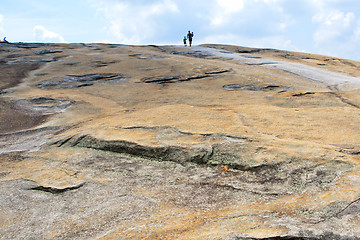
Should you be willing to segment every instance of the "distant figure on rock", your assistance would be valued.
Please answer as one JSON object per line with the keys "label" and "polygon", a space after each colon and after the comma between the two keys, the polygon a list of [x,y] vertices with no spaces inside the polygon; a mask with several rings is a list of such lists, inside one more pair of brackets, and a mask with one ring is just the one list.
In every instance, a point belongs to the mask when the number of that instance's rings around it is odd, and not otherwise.
{"label": "distant figure on rock", "polygon": [[6,39],[6,37],[4,37],[3,42],[5,43],[9,43]]}
{"label": "distant figure on rock", "polygon": [[190,48],[192,44],[193,35],[194,36],[193,32],[191,33],[189,29],[187,36],[188,41],[189,39],[189,44]]}
{"label": "distant figure on rock", "polygon": [[187,40],[186,36],[184,36],[183,41],[185,48],[187,45]]}

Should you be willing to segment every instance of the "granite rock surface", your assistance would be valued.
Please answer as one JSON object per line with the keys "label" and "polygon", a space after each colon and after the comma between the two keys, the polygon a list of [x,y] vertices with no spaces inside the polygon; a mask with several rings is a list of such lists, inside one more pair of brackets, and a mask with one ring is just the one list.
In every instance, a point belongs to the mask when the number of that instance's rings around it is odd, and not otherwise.
{"label": "granite rock surface", "polygon": [[176,46],[135,46],[108,44],[58,44],[14,43],[0,46],[0,239],[296,239],[360,239],[360,62],[324,56],[267,49],[255,49],[236,46],[206,45],[187,48]]}

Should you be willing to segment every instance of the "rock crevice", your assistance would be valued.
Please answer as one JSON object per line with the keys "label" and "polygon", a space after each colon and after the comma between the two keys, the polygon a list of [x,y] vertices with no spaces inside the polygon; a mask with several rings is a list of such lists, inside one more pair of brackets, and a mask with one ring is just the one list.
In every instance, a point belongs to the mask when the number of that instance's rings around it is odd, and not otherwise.
{"label": "rock crevice", "polygon": [[81,188],[83,185],[84,187],[85,182],[78,185],[70,187],[63,188],[59,188],[48,186],[38,186],[30,188],[29,190],[33,190],[47,192],[54,194],[60,194],[69,191],[75,190]]}

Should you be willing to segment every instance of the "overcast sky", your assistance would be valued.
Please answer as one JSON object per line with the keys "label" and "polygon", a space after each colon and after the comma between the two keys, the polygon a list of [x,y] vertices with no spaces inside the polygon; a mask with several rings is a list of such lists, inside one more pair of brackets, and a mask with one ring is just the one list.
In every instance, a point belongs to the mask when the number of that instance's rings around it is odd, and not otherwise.
{"label": "overcast sky", "polygon": [[17,42],[96,42],[130,44],[138,45],[147,44],[156,44],[163,45],[172,44],[181,45],[183,37],[189,29],[194,32],[194,44],[209,43],[218,43],[252,47],[272,48],[323,54],[356,60],[360,60],[360,0],[0,0],[0,34],[1,40],[5,35],[8,41]]}

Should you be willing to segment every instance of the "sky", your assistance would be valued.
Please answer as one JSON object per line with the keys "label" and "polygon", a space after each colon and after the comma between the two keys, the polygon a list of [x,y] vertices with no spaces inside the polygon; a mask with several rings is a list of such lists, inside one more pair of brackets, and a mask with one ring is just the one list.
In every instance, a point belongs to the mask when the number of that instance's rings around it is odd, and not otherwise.
{"label": "sky", "polygon": [[227,44],[250,47],[271,48],[320,54],[356,60],[360,61],[360,0],[354,0],[60,0],[0,0],[0,35],[1,41],[5,35],[8,41],[12,42],[105,43],[112,43],[136,45],[182,45],[182,40],[189,29],[194,33],[193,44],[213,43],[220,44]]}

